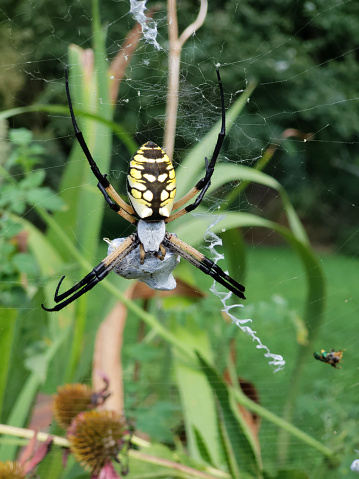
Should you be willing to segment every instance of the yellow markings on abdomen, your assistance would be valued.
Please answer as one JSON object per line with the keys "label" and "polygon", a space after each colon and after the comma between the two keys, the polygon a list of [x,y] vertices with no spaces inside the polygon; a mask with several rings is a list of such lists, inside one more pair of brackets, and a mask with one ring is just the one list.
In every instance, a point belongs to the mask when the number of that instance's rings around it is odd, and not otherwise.
{"label": "yellow markings on abdomen", "polygon": [[148,189],[142,194],[144,195],[142,195],[145,200],[151,203],[153,200],[153,193],[149,190]]}
{"label": "yellow markings on abdomen", "polygon": [[160,197],[161,201],[165,201],[169,196],[169,195],[168,191],[164,190],[161,193]]}
{"label": "yellow markings on abdomen", "polygon": [[159,179],[155,177],[157,176],[155,176],[151,174],[145,174],[147,173],[143,174],[143,177],[148,181],[152,183],[156,181],[156,179]]}
{"label": "yellow markings on abdomen", "polygon": [[133,178],[133,179],[138,180],[142,178],[142,175],[140,171],[135,168],[131,168],[130,171],[129,175]]}
{"label": "yellow markings on abdomen", "polygon": [[168,174],[166,173],[159,175],[157,179],[158,179],[159,182],[164,183],[168,177]]}
{"label": "yellow markings on abdomen", "polygon": [[127,178],[127,190],[130,202],[138,217],[150,221],[157,221],[162,220],[170,216],[174,201],[176,190],[176,182],[175,171],[169,158],[163,150],[153,142],[149,141],[140,147],[130,162],[129,172]]}

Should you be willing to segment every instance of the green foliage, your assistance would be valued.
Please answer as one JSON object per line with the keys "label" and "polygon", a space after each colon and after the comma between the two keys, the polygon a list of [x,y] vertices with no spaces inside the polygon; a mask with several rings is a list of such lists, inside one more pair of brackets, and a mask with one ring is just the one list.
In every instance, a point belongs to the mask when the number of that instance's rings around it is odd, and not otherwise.
{"label": "green foliage", "polygon": [[[30,293],[31,289],[20,282],[20,274],[26,274],[31,282],[39,272],[33,256],[21,244],[20,234],[22,229],[18,222],[14,220],[14,215],[23,215],[31,208],[44,205],[50,211],[60,210],[63,206],[63,201],[49,187],[43,186],[46,174],[44,170],[40,169],[33,171],[34,166],[41,162],[41,156],[44,152],[44,148],[34,142],[32,132],[22,128],[9,131],[10,149],[4,140],[1,144],[2,148],[2,160],[0,164],[1,175],[0,180],[1,193],[0,202],[0,251],[2,259],[0,267],[0,275],[1,279],[0,296],[2,304],[15,305],[25,300],[24,293]],[[3,121],[3,130],[6,131]]]}
{"label": "green foliage", "polygon": [[[292,0],[281,2],[268,2],[245,0],[234,12],[232,0],[212,2],[208,17],[207,26],[212,25],[212,34],[206,38],[206,48],[212,52],[218,50],[217,37],[230,26],[230,35],[226,36],[225,49],[221,50],[220,62],[227,63],[236,62],[237,68],[228,69],[226,80],[235,85],[240,84],[244,78],[257,80],[260,86],[255,90],[247,111],[262,118],[266,124],[253,125],[253,121],[248,121],[249,125],[243,124],[244,135],[257,139],[249,144],[250,149],[243,147],[239,158],[251,158],[255,146],[260,150],[270,141],[278,141],[281,132],[294,126],[305,132],[313,132],[316,136],[300,152],[300,145],[294,155],[289,155],[285,146],[266,170],[286,187],[302,217],[314,225],[321,227],[323,243],[334,241],[341,245],[343,241],[341,231],[349,226],[356,228],[356,210],[348,208],[348,203],[357,203],[357,178],[349,171],[352,166],[358,166],[359,153],[357,139],[359,124],[359,112],[356,88],[359,66],[356,53],[359,27],[358,5],[351,2],[340,3],[319,1],[311,2],[299,2]],[[348,254],[352,250],[348,244]]]}

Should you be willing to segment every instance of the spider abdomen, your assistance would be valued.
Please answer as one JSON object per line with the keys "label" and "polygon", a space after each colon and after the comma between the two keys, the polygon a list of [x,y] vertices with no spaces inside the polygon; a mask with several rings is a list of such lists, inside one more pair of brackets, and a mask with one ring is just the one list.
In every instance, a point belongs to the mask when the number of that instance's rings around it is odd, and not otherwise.
{"label": "spider abdomen", "polygon": [[127,176],[127,191],[130,202],[138,217],[147,221],[158,221],[169,217],[171,213],[176,192],[176,181],[175,172],[172,163],[166,153],[158,146],[150,141],[140,147],[130,161],[129,172]]}

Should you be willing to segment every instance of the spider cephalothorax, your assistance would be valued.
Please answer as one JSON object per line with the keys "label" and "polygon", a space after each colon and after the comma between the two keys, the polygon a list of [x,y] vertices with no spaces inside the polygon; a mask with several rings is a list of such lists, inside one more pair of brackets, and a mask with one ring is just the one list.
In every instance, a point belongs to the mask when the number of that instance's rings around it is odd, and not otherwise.
{"label": "spider cephalothorax", "polygon": [[[127,179],[127,192],[130,205],[121,198],[109,182],[106,175],[102,174],[92,156],[78,127],[72,106],[66,68],[66,89],[69,107],[75,134],[94,174],[98,181],[98,186],[110,208],[131,223],[136,225],[136,232],[125,238],[119,238],[112,241],[105,239],[109,244],[108,256],[101,261],[94,269],[75,285],[64,293],[58,294],[64,277],[62,277],[56,289],[54,299],[57,304],[52,308],[41,307],[47,311],[58,311],[91,289],[113,270],[118,274],[127,278],[136,278],[145,282],[154,289],[173,289],[176,284],[171,274],[178,262],[178,256],[183,258],[227,288],[241,299],[245,299],[243,286],[229,276],[211,260],[191,246],[185,243],[174,234],[166,232],[166,224],[193,210],[198,207],[210,185],[215,166],[225,135],[225,113],[223,89],[218,69],[217,74],[221,97],[222,124],[211,160],[205,159],[205,176],[180,199],[175,202],[176,186],[176,176],[171,160],[161,148],[151,141],[141,146],[130,161]],[[185,206],[194,196],[198,196],[193,203]]]}

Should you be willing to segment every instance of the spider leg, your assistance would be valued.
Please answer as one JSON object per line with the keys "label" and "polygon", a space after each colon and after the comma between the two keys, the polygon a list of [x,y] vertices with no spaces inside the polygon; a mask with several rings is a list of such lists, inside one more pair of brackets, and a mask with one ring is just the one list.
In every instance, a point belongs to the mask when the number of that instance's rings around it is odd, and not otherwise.
{"label": "spider leg", "polygon": [[[124,210],[122,210],[120,206],[112,200],[106,190],[100,182],[99,182],[97,186],[103,195],[105,200],[109,206],[112,210],[119,214],[131,223],[135,223],[138,221],[137,220]],[[105,177],[108,175],[104,175]]]}
{"label": "spider leg", "polygon": [[63,293],[59,294],[59,290],[65,276],[61,278],[57,286],[54,297],[54,300],[57,304],[52,308],[47,308],[42,304],[42,308],[46,311],[59,311],[93,288],[97,283],[101,281],[132,251],[140,244],[139,237],[135,234],[128,237],[128,238],[103,260],[88,274],[71,288]]}
{"label": "spider leg", "polygon": [[225,136],[225,111],[223,87],[219,71],[220,70],[216,69],[221,98],[221,104],[222,120],[221,129],[218,135],[217,141],[210,163],[206,157],[205,160],[205,166],[206,172],[204,177],[185,195],[173,205],[173,210],[180,208],[200,192],[200,193],[195,202],[178,211],[165,220],[166,223],[173,221],[198,207],[201,202],[211,183],[211,178],[213,174],[217,159],[221,149]]}
{"label": "spider leg", "polygon": [[[106,201],[111,207],[116,212],[132,223],[137,221],[133,218],[131,222],[128,216],[134,214],[134,209],[121,198],[107,179],[107,175],[103,175],[100,171],[89,150],[77,123],[73,110],[72,102],[70,94],[68,76],[68,68],[66,65],[65,70],[65,83],[69,109],[75,135],[88,161],[93,173],[99,182],[97,185],[104,196]],[[113,198],[119,207],[117,210],[113,208],[108,200],[113,201],[109,198],[109,194]],[[128,215],[123,214],[124,212]]]}
{"label": "spider leg", "polygon": [[162,243],[166,247],[170,250],[179,255],[206,274],[214,278],[216,281],[224,286],[238,297],[242,299],[246,299],[245,294],[244,296],[245,287],[226,274],[218,265],[191,246],[187,244],[172,234],[167,233]]}

